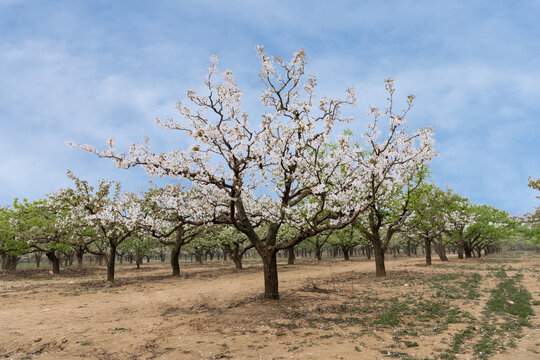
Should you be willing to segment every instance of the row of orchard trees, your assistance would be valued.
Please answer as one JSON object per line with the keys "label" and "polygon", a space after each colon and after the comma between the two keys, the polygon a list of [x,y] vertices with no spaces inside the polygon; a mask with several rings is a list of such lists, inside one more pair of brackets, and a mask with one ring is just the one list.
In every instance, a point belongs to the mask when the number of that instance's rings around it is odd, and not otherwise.
{"label": "row of orchard trees", "polygon": [[[107,259],[109,281],[114,281],[114,265],[118,256],[128,254],[140,265],[144,256],[158,248],[164,260],[163,248],[169,248],[173,276],[181,275],[178,260],[181,249],[185,249],[201,262],[203,255],[225,254],[233,260],[237,269],[242,269],[242,256],[254,246],[244,234],[231,225],[214,225],[210,222],[190,220],[188,212],[180,213],[178,209],[188,210],[191,215],[196,209],[189,209],[187,204],[196,196],[193,188],[186,192],[179,186],[152,187],[142,194],[120,193],[118,184],[102,181],[96,190],[87,183],[68,173],[74,184],[73,188],[61,190],[33,203],[15,201],[11,207],[2,209],[0,230],[1,236],[0,248],[5,268],[15,267],[17,255],[28,253],[44,253],[51,262],[54,274],[60,271],[58,253],[75,255],[80,265],[85,252]],[[433,184],[422,182],[411,192],[401,192],[395,197],[402,206],[383,209],[376,203],[349,225],[339,230],[327,230],[309,238],[305,241],[288,248],[289,263],[294,263],[294,249],[314,251],[315,257],[321,260],[323,249],[339,250],[346,261],[353,249],[359,246],[369,259],[378,246],[383,256],[375,256],[377,275],[384,276],[384,255],[389,248],[394,252],[402,249],[409,254],[420,245],[426,257],[426,264],[431,265],[432,245],[442,261],[446,261],[446,248],[457,252],[459,258],[499,251],[516,229],[530,234],[533,229],[517,225],[505,212],[486,205],[479,206],[470,204],[467,200],[449,190],[444,191]],[[286,224],[278,231],[277,242],[282,243],[296,236],[296,229]],[[407,218],[401,225],[395,223],[402,211],[409,211]],[[262,233],[268,230],[262,226],[255,231]]]}
{"label": "row of orchard trees", "polygon": [[[303,51],[296,52],[290,61],[268,56],[260,46],[258,52],[262,67],[259,77],[264,87],[260,100],[266,109],[261,118],[253,123],[241,107],[242,94],[230,70],[217,79],[217,58],[212,56],[207,78],[203,82],[204,94],[190,89],[187,94],[190,104],[178,103],[177,109],[188,122],[156,121],[168,130],[179,131],[192,140],[189,149],[160,153],[151,152],[148,138],[144,144],[133,143],[127,152],[117,151],[113,140],[103,152],[89,145],[70,145],[114,161],[121,168],[140,166],[151,176],[168,177],[185,184],[186,188],[171,185],[163,188],[153,188],[148,196],[122,193],[110,183],[102,182],[95,191],[85,182],[74,178],[76,187],[51,195],[51,214],[65,214],[50,224],[51,229],[67,233],[64,237],[74,237],[73,244],[79,244],[86,237],[100,243],[87,250],[108,257],[108,280],[114,280],[114,255],[122,242],[141,233],[148,234],[171,247],[174,259],[182,245],[212,225],[221,225],[249,242],[262,259],[264,271],[265,298],[279,299],[276,253],[308,242],[316,245],[330,237],[360,236],[368,241],[375,259],[377,276],[385,276],[384,255],[398,235],[407,238],[423,238],[425,247],[441,246],[441,238],[450,232],[460,234],[458,245],[466,255],[500,233],[506,222],[490,215],[497,211],[487,206],[471,215],[466,204],[449,214],[445,212],[448,194],[426,183],[426,168],[435,154],[432,128],[426,127],[410,132],[406,126],[406,118],[415,98],[409,94],[404,111],[394,110],[394,85],[391,79],[386,80],[387,103],[384,109],[370,108],[370,120],[360,137],[355,137],[349,129],[337,135],[336,124],[350,122],[354,117],[341,115],[345,107],[357,104],[354,89],[347,89],[345,99],[315,97],[316,77],[305,75],[306,56]],[[486,222],[479,221],[484,210]],[[478,228],[474,234],[470,228],[474,225]],[[214,238],[232,238],[224,234]],[[452,221],[456,229],[448,230]]]}
{"label": "row of orchard trees", "polygon": [[[254,246],[245,235],[233,226],[190,220],[186,214],[179,214],[178,209],[187,209],[186,201],[196,196],[193,189],[186,192],[179,186],[153,187],[141,194],[120,193],[118,184],[102,181],[96,190],[87,183],[68,173],[74,184],[73,188],[61,190],[33,203],[15,201],[13,206],[1,210],[0,248],[4,268],[15,267],[17,255],[34,252],[45,253],[52,264],[54,274],[60,271],[59,252],[75,254],[80,265],[85,252],[105,258],[108,271],[107,280],[113,283],[115,262],[119,255],[129,254],[136,262],[138,268],[144,255],[158,248],[163,253],[163,247],[169,248],[173,276],[180,276],[180,270],[178,258],[182,247],[202,262],[203,255],[225,254],[233,260],[237,269],[242,269],[242,256]],[[396,198],[406,199],[409,216],[399,227],[394,220],[399,217],[403,207],[381,209],[376,203],[354,222],[339,230],[327,230],[287,249],[290,263],[294,263],[294,249],[314,251],[316,257],[321,261],[323,250],[339,250],[347,261],[353,248],[359,247],[369,259],[379,240],[382,257],[375,256],[377,275],[384,276],[384,256],[389,248],[394,252],[402,249],[409,255],[420,246],[425,254],[427,265],[431,264],[432,244],[442,261],[446,261],[446,249],[456,250],[460,258],[500,251],[503,245],[509,245],[513,234],[523,232],[538,242],[538,227],[520,226],[503,211],[484,205],[472,205],[465,199],[449,190],[444,191],[433,184],[425,182],[416,187],[414,192],[396,194]],[[277,242],[283,243],[296,236],[296,229],[286,224],[278,231]],[[263,234],[267,229],[264,225],[255,230]],[[390,228],[398,229],[389,235]]]}

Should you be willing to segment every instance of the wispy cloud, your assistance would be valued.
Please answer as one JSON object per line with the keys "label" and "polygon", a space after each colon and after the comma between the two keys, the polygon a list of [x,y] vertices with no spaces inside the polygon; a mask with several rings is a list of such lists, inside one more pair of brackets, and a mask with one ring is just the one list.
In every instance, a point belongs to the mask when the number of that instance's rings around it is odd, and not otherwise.
{"label": "wispy cloud", "polygon": [[14,196],[35,198],[66,184],[65,171],[68,167],[87,179],[118,178],[132,189],[145,185],[147,178],[140,170],[118,171],[111,163],[68,148],[64,143],[69,140],[98,146],[113,136],[121,148],[150,134],[154,148],[161,150],[184,146],[188,140],[153,125],[154,117],[176,116],[173,106],[189,87],[198,88],[204,76],[208,57],[214,53],[220,56],[222,69],[232,68],[245,93],[244,104],[253,122],[258,121],[261,109],[258,100],[261,88],[256,77],[258,62],[254,50],[255,44],[264,44],[269,52],[286,57],[303,46],[309,56],[309,72],[319,75],[320,93],[340,97],[347,86],[356,86],[360,97],[356,121],[351,125],[358,131],[363,128],[366,108],[371,105],[383,105],[384,91],[382,80],[387,77],[396,78],[399,96],[414,92],[418,99],[410,118],[412,126],[432,125],[436,128],[439,156],[433,163],[434,178],[441,185],[446,184],[477,202],[488,202],[513,213],[526,211],[536,203],[533,193],[526,188],[527,175],[540,176],[540,166],[538,161],[540,74],[537,65],[540,59],[540,27],[535,16],[540,12],[540,1],[495,2],[370,1],[320,2],[287,1],[269,3],[256,1],[110,2],[36,2],[0,0],[0,153],[5,154],[0,162],[0,203],[8,203]]}

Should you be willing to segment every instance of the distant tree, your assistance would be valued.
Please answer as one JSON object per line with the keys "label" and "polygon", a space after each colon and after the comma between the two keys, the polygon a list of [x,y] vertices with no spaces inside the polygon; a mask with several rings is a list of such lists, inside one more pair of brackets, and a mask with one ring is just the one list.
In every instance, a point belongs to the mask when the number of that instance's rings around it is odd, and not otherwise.
{"label": "distant tree", "polygon": [[359,245],[362,241],[361,235],[360,231],[351,226],[346,227],[346,228],[334,231],[330,236],[329,240],[329,244],[338,248],[341,250],[344,260],[346,261],[350,260],[350,251],[355,247]]}
{"label": "distant tree", "polygon": [[442,236],[447,229],[447,224],[448,210],[451,200],[451,194],[442,190],[434,184],[424,183],[415,192],[411,200],[411,207],[412,214],[408,220],[406,231],[411,232],[423,240],[427,265],[432,265],[431,252],[431,246],[435,243],[437,247],[437,251],[442,261],[447,261]]}
{"label": "distant tree", "polygon": [[242,261],[243,257],[247,251],[253,248],[253,246],[249,241],[249,240],[244,233],[240,232],[234,227],[225,225],[226,226],[220,226],[214,229],[215,235],[218,241],[221,246],[230,256],[234,263],[237,270],[243,270]]}
{"label": "distant tree", "polygon": [[155,239],[150,236],[146,235],[147,236],[136,236],[128,238],[124,241],[118,246],[118,250],[121,250],[131,256],[135,259],[137,269],[139,269],[141,264],[143,263],[143,258],[151,253],[156,247],[156,243]]}
{"label": "distant tree", "polygon": [[468,199],[461,196],[455,193],[451,193],[451,200],[447,211],[446,234],[451,237],[451,241],[457,248],[458,258],[463,260],[465,251],[465,231],[475,220],[475,215],[473,208]]}
{"label": "distant tree", "polygon": [[322,251],[329,241],[329,239],[332,233],[332,231],[327,231],[323,233],[320,233],[306,240],[309,243],[314,247],[315,252],[315,256],[319,262],[322,260]]}
{"label": "distant tree", "polygon": [[188,244],[198,235],[203,231],[208,220],[205,216],[200,216],[201,212],[206,213],[211,210],[200,211],[204,208],[201,204],[207,198],[206,207],[211,204],[210,197],[200,193],[194,188],[187,190],[183,187],[178,185],[169,184],[163,187],[154,186],[144,193],[143,211],[146,213],[146,220],[142,226],[146,232],[154,237],[162,244],[170,247],[171,257],[172,277],[180,277],[180,270],[179,257],[182,247]]}
{"label": "distant tree", "polygon": [[74,188],[62,189],[55,193],[48,195],[56,202],[62,204],[69,213],[63,225],[70,228],[74,228],[82,224],[93,229],[94,236],[101,241],[93,241],[92,246],[87,247],[87,251],[98,256],[104,256],[107,261],[107,281],[114,284],[115,266],[117,248],[123,241],[131,237],[139,235],[140,225],[145,219],[145,215],[142,211],[141,200],[135,193],[121,193],[119,183],[100,180],[96,190],[85,181],[78,178],[69,171],[68,176],[74,183]]}
{"label": "distant tree", "polygon": [[476,250],[477,257],[481,257],[481,251],[485,249],[494,251],[501,249],[501,243],[510,235],[517,224],[515,222],[508,213],[489,205],[473,205],[472,209],[474,216],[474,222],[466,228],[464,235],[464,245],[465,256],[470,259]]}
{"label": "distant tree", "polygon": [[368,208],[367,214],[358,218],[356,225],[371,244],[373,249],[376,267],[376,277],[382,277],[386,276],[385,262],[385,255],[394,234],[398,233],[404,226],[411,212],[411,197],[422,183],[424,179],[426,171],[425,164],[426,158],[419,163],[415,162],[408,163],[402,170],[402,176],[407,176],[398,182],[392,182],[386,186],[378,186],[376,181],[373,181],[367,190],[373,202]]}
{"label": "distant tree", "polygon": [[30,248],[27,241],[24,237],[20,236],[21,232],[25,232],[32,227],[32,218],[25,215],[24,208],[34,206],[25,200],[21,203],[18,199],[15,199],[12,206],[0,207],[0,253],[2,260],[1,269],[11,271],[16,269],[19,256],[29,252]]}

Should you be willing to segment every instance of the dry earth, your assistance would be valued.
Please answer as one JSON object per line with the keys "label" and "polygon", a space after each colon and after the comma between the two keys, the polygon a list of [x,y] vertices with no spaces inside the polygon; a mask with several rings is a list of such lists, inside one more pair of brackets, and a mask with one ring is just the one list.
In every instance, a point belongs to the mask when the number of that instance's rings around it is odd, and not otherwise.
{"label": "dry earth", "polygon": [[[21,270],[16,277],[5,274],[0,279],[0,357],[18,359],[370,359],[397,358],[408,359],[441,358],[474,359],[482,356],[474,348],[483,338],[483,325],[489,320],[483,312],[491,292],[498,280],[492,273],[504,267],[509,275],[523,273],[522,284],[537,302],[540,298],[540,256],[528,252],[511,255],[463,260],[452,257],[446,264],[435,260],[432,267],[423,266],[423,259],[402,257],[387,260],[388,277],[384,280],[374,279],[374,263],[368,260],[328,261],[299,260],[297,265],[279,265],[281,301],[261,300],[263,278],[260,265],[253,263],[240,272],[234,271],[231,264],[218,263],[202,266],[183,264],[183,279],[170,278],[167,264],[144,264],[140,271],[126,265],[119,267],[116,285],[107,288],[103,281],[105,271],[101,268],[68,269],[60,276],[48,276],[45,270]],[[540,359],[539,306],[532,306],[536,313],[529,317],[530,325],[520,329],[515,337],[504,335],[514,342],[504,350],[496,349],[489,359]],[[456,335],[469,328],[474,333],[459,346],[452,348]],[[475,272],[482,277],[476,286],[471,282]]]}

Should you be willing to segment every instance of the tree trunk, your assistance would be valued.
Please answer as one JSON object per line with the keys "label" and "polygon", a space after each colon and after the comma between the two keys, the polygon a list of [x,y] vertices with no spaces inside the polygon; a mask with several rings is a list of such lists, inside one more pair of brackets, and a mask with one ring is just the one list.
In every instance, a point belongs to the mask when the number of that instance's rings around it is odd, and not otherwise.
{"label": "tree trunk", "polygon": [[365,246],[365,251],[367,259],[370,260],[371,258],[371,247],[368,245]]}
{"label": "tree trunk", "polygon": [[464,248],[463,249],[465,254],[465,258],[472,258],[472,252],[469,246],[465,244]]}
{"label": "tree trunk", "polygon": [[235,265],[235,269],[237,270],[241,270],[243,269],[242,262],[242,255],[237,255],[239,256],[234,255],[236,256],[233,256],[233,261]]}
{"label": "tree trunk", "polygon": [[18,263],[18,256],[16,255],[8,255],[8,259],[7,270],[10,271],[15,271]]}
{"label": "tree trunk", "polygon": [[292,248],[287,249],[288,253],[288,264],[290,265],[294,265],[295,261],[295,258],[294,247],[290,247]]}
{"label": "tree trunk", "polygon": [[136,256],[136,265],[137,269],[140,269],[140,265],[142,264],[143,260],[144,257],[142,256]]}
{"label": "tree trunk", "polygon": [[264,271],[264,280],[265,286],[264,299],[279,299],[278,283],[278,279],[277,262],[276,252],[272,251],[261,255],[263,261]]}
{"label": "tree trunk", "polygon": [[230,255],[235,265],[236,270],[241,270],[243,269],[242,262],[242,253],[241,253],[238,245],[236,245],[232,250],[230,253]]}
{"label": "tree trunk", "polygon": [[458,245],[457,251],[458,255],[458,259],[463,259],[464,257],[464,252],[463,243],[460,242]]}
{"label": "tree trunk", "polygon": [[446,255],[446,252],[444,244],[442,238],[439,238],[438,243],[438,254],[442,262],[443,261],[448,261],[448,259]]}
{"label": "tree trunk", "polygon": [[83,262],[84,250],[83,248],[77,248],[76,253],[77,261],[77,265],[78,267],[82,267],[83,266]]}
{"label": "tree trunk", "polygon": [[16,255],[4,254],[3,252],[2,257],[2,268],[3,270],[12,271],[16,270],[17,264],[17,257]]}
{"label": "tree trunk", "polygon": [[377,242],[373,243],[373,248],[376,266],[376,277],[385,277],[386,275],[385,265],[384,258],[384,251],[380,246]]}
{"label": "tree trunk", "polygon": [[426,260],[426,265],[432,265],[431,252],[431,240],[426,238],[427,239],[424,239],[425,254]]}
{"label": "tree trunk", "polygon": [[171,258],[170,260],[173,273],[172,274],[173,277],[180,277],[180,271],[179,258],[181,246],[177,243],[178,244],[175,244],[171,250]]}
{"label": "tree trunk", "polygon": [[37,268],[40,268],[40,263],[42,255],[41,253],[35,253],[34,255],[35,263]]}
{"label": "tree trunk", "polygon": [[107,261],[107,282],[114,283],[115,268],[116,252],[116,246],[111,245],[110,248],[109,255]]}
{"label": "tree trunk", "polygon": [[318,261],[321,261],[322,259],[321,250],[320,246],[316,245],[315,248],[315,255]]}
{"label": "tree trunk", "polygon": [[46,254],[47,258],[51,261],[53,274],[59,274],[60,272],[60,262],[54,251],[47,251]]}
{"label": "tree trunk", "polygon": [[195,252],[196,262],[199,263],[201,265],[203,264],[202,255],[201,253],[197,252],[196,254]]}
{"label": "tree trunk", "polygon": [[349,249],[346,247],[342,247],[342,250],[344,258],[345,261],[349,261],[350,259],[349,253]]}

